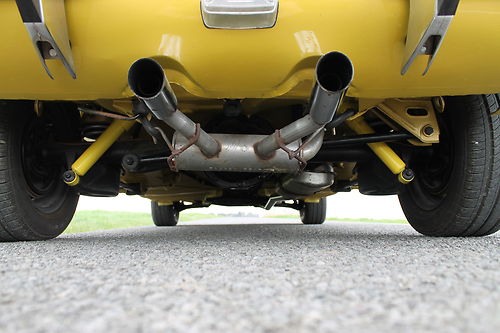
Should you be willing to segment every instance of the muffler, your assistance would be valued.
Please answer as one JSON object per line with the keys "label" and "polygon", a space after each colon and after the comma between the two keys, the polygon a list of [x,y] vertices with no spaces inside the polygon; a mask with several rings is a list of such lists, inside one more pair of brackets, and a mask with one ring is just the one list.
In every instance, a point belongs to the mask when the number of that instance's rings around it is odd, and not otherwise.
{"label": "muffler", "polygon": [[[299,163],[295,160],[289,159],[285,151],[277,151],[275,155],[266,160],[259,158],[255,153],[252,146],[257,142],[263,139],[265,135],[220,134],[211,134],[221,145],[221,150],[217,158],[210,159],[202,155],[199,149],[195,147],[190,147],[181,154],[176,157],[176,166],[179,170],[200,171],[248,172],[263,173],[263,172],[276,173],[295,173],[299,171]],[[186,145],[188,139],[176,132],[172,140],[173,148],[178,149]],[[299,141],[295,141],[288,146],[292,149],[299,149]]]}

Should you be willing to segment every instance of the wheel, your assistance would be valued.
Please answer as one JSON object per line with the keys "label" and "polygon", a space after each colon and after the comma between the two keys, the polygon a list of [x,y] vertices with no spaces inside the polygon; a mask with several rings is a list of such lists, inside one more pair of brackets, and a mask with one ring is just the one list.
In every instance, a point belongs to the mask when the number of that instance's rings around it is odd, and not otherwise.
{"label": "wheel", "polygon": [[500,117],[498,113],[500,102],[500,95],[481,95],[445,98],[446,107],[444,113],[439,115],[441,134],[439,144],[433,145],[431,149],[422,151],[411,156],[410,166],[415,172],[415,180],[402,188],[399,198],[403,210],[410,224],[420,233],[431,236],[482,236],[494,233],[500,228],[500,206],[499,202],[500,174]]}
{"label": "wheel", "polygon": [[326,211],[327,205],[326,198],[321,198],[318,203],[303,203],[302,207],[300,210],[300,214],[301,220],[303,224],[320,224],[324,223],[326,216]]}
{"label": "wheel", "polygon": [[36,116],[34,110],[32,102],[5,102],[0,104],[0,241],[44,240],[56,237],[66,229],[75,212],[79,196],[63,182],[61,176],[66,167],[64,159],[59,162],[55,159],[46,158],[43,153],[43,146],[57,135],[58,126]]}
{"label": "wheel", "polygon": [[153,221],[156,226],[176,226],[178,222],[179,218],[179,212],[175,205],[158,205],[158,203],[152,201],[151,204],[152,217]]}

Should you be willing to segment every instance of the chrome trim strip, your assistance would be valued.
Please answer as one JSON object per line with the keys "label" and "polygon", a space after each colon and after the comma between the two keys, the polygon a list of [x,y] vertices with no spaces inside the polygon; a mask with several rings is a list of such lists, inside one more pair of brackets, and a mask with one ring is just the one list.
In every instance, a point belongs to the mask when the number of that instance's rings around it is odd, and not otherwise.
{"label": "chrome trim strip", "polygon": [[[416,57],[420,55],[429,55],[428,63],[422,75],[425,75],[429,70],[442,44],[446,34],[458,7],[459,0],[427,0],[427,2],[420,0],[411,0],[410,7],[410,13],[408,27],[408,32],[406,40],[406,49],[405,56],[406,60],[401,71],[401,75],[405,74],[413,63]],[[426,29],[422,31],[416,27],[422,25],[421,18],[430,16],[432,18],[427,25]],[[414,46],[411,45],[416,39],[419,42]],[[428,5],[428,1],[433,1],[432,7]],[[415,34],[421,34],[420,38]],[[411,55],[408,56],[409,51],[411,51]]]}
{"label": "chrome trim strip", "polygon": [[[76,75],[72,53],[67,30],[64,0],[16,0],[17,6],[24,24],[32,41],[35,50],[40,60],[43,67],[51,79],[54,79],[47,65],[46,60],[51,59],[56,59],[60,60],[73,79],[76,79]],[[46,22],[52,22],[49,27]]]}

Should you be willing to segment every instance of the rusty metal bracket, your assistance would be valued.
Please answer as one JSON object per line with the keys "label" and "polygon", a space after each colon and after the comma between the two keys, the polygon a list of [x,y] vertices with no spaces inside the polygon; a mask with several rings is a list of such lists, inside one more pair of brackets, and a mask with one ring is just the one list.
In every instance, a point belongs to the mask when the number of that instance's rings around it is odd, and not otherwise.
{"label": "rusty metal bracket", "polygon": [[302,158],[301,154],[306,145],[310,142],[309,141],[305,141],[305,142],[301,144],[297,150],[292,150],[287,147],[284,141],[281,136],[280,131],[278,128],[274,133],[275,139],[280,148],[286,152],[287,153],[290,160],[294,159],[294,158],[298,160],[300,166],[299,171],[300,173],[304,170],[307,165],[307,161]]}
{"label": "rusty metal bracket", "polygon": [[194,135],[189,138],[188,137],[188,142],[183,146],[178,149],[174,149],[172,145],[169,142],[168,144],[171,151],[171,155],[167,158],[167,162],[169,166],[170,170],[175,171],[173,172],[178,172],[178,171],[175,164],[175,158],[190,147],[191,146],[197,143],[198,140],[200,136],[201,128],[200,124],[196,122],[195,127],[195,131]]}

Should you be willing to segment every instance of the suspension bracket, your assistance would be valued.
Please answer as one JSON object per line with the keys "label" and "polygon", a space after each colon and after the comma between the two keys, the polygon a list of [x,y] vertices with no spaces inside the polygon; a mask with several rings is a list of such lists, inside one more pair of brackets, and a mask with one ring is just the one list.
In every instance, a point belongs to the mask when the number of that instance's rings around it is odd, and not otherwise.
{"label": "suspension bracket", "polygon": [[[436,106],[439,106],[438,112],[442,112],[444,105],[443,99],[439,96],[439,103],[434,103],[429,99],[389,99],[384,101],[376,106],[381,112],[401,126],[421,141],[420,143],[428,144],[439,143],[439,137],[440,133],[439,126],[436,115]],[[418,142],[417,140],[412,140]]]}

